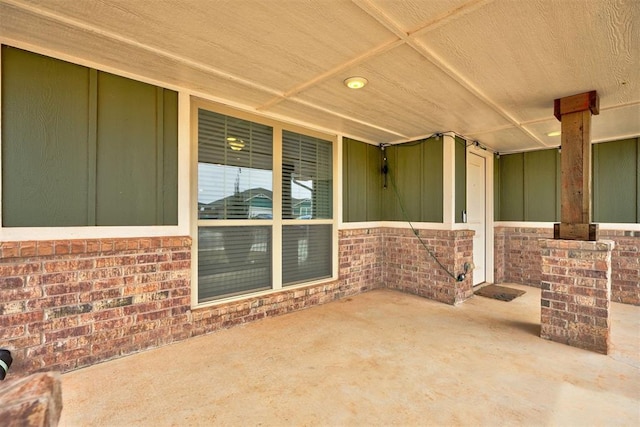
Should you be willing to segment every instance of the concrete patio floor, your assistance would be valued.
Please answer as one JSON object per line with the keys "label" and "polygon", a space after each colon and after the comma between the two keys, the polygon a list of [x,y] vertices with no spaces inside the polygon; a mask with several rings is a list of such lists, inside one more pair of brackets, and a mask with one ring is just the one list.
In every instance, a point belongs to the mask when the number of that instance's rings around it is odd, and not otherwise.
{"label": "concrete patio floor", "polygon": [[61,426],[254,426],[349,426],[392,425],[417,426],[494,425],[621,426],[640,425],[640,307],[612,304],[612,353],[607,356],[540,339],[540,290],[526,286],[507,285],[527,292],[509,303],[477,296],[456,307],[389,290],[376,290],[322,306],[226,330],[64,374]]}

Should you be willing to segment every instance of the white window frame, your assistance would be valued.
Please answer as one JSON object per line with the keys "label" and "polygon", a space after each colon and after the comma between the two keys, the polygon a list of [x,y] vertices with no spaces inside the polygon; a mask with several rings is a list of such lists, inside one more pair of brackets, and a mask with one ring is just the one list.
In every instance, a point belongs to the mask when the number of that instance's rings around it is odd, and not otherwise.
{"label": "white window frame", "polygon": [[[284,290],[292,290],[303,287],[338,280],[338,219],[339,183],[338,179],[339,165],[339,151],[338,136],[283,122],[204,99],[192,97],[190,104],[190,138],[191,142],[190,181],[190,213],[191,235],[193,240],[191,258],[191,308],[201,308],[273,293]],[[271,289],[231,296],[200,303],[198,299],[198,227],[209,225],[246,225],[248,220],[199,220],[198,215],[198,112],[200,108],[221,114],[269,126],[273,128],[273,215],[273,219],[269,220],[253,219],[250,226],[272,226],[272,278]],[[289,131],[329,141],[332,145],[332,188],[333,194],[332,219],[282,219],[282,138],[283,130]],[[311,225],[328,224],[332,226],[332,244],[331,251],[332,271],[330,277],[283,287],[282,278],[282,230],[284,225]]]}

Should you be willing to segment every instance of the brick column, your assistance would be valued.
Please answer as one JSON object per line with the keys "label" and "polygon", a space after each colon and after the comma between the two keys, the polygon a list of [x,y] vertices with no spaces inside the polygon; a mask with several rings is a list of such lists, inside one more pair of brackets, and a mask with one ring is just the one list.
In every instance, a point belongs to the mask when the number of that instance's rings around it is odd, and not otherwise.
{"label": "brick column", "polygon": [[542,258],[541,337],[546,339],[605,354],[609,351],[611,284],[611,255],[615,242],[607,240],[591,241],[556,240],[544,239],[540,241]]}

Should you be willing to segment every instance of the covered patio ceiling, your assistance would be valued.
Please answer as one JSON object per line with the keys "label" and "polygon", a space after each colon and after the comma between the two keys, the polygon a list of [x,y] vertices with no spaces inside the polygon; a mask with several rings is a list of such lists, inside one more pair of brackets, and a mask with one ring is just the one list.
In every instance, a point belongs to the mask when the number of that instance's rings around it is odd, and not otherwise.
{"label": "covered patio ceiling", "polygon": [[[561,129],[553,114],[553,99],[596,89],[600,96],[600,115],[593,119],[592,141],[599,142],[640,135],[640,3],[636,0],[314,0],[230,0],[0,0],[0,38],[5,43],[181,89],[244,109],[338,133],[370,143],[395,143],[419,139],[437,132],[453,131],[501,153],[557,147],[561,139],[547,133]],[[368,85],[358,90],[348,90],[342,82],[353,75],[368,78]]]}

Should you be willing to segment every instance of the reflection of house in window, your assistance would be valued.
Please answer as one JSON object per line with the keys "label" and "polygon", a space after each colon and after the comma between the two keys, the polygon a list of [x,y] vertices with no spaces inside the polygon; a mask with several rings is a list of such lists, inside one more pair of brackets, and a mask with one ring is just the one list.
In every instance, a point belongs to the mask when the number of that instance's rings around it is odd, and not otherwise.
{"label": "reflection of house in window", "polygon": [[308,198],[304,199],[293,199],[293,212],[294,216],[298,219],[312,219],[312,201]]}
{"label": "reflection of house in window", "polygon": [[243,191],[212,202],[207,204],[199,203],[199,219],[225,219],[225,210],[228,212],[233,205],[241,204],[244,218],[255,219],[271,219],[273,210],[272,205],[272,191],[259,187]]}
{"label": "reflection of house in window", "polygon": [[[273,219],[273,207],[272,192],[261,187],[257,187],[243,191],[236,195],[231,195],[207,204],[203,203],[198,203],[199,219],[225,219],[225,208],[228,212],[230,207],[240,201],[246,211],[246,218],[251,219]],[[292,199],[294,217],[300,219],[307,219],[311,218],[312,212],[312,202],[310,198],[298,199]]]}
{"label": "reflection of house in window", "polygon": [[252,219],[273,219],[273,211],[272,194],[270,191],[259,188],[248,190],[250,192],[256,192],[259,190],[265,190],[249,197],[246,201],[248,205],[248,217]]}

